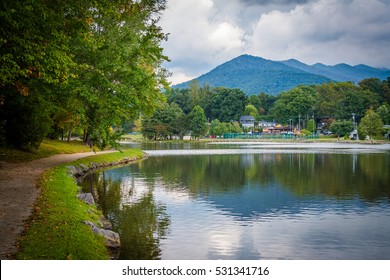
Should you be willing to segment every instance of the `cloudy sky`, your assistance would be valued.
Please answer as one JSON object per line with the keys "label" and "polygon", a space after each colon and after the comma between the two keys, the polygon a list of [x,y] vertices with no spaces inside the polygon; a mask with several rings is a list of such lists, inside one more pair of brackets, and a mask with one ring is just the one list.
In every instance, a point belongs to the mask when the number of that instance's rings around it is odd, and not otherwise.
{"label": "cloudy sky", "polygon": [[160,23],[166,33],[170,33],[168,41],[163,44],[166,55],[170,58],[171,62],[164,65],[173,75],[170,79],[173,84],[189,80],[207,72],[222,63],[242,54],[248,54],[274,60],[283,60],[291,58],[295,58],[308,64],[313,64],[318,62],[330,65],[341,63],[347,63],[352,65],[365,64],[376,67],[383,67],[390,68],[390,0],[167,0],[168,8],[164,11]]}

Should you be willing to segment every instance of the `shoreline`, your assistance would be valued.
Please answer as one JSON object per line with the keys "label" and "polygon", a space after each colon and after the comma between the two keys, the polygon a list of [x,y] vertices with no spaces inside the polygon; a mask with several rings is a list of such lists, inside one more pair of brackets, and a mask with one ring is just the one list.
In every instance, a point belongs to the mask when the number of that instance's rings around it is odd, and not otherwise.
{"label": "shoreline", "polygon": [[[22,163],[6,163],[1,165],[0,184],[1,191],[0,196],[2,203],[0,206],[0,223],[3,233],[0,239],[0,258],[2,260],[19,258],[24,259],[45,259],[44,254],[29,257],[30,251],[20,257],[21,250],[27,246],[33,247],[43,245],[44,241],[39,234],[34,236],[31,227],[33,223],[45,223],[55,216],[55,209],[57,201],[52,199],[51,195],[57,195],[58,202],[62,202],[63,197],[58,195],[66,188],[66,184],[70,185],[69,191],[73,193],[77,191],[78,187],[74,179],[70,177],[66,166],[80,163],[86,165],[90,162],[96,162],[100,163],[106,161],[115,162],[122,158],[129,156],[124,153],[120,153],[116,151],[105,151],[97,153],[92,152],[88,153],[62,154]],[[81,203],[76,196],[71,199],[73,204]],[[53,229],[48,226],[42,233],[51,232]],[[28,245],[29,241],[22,241],[27,239],[31,240],[35,240],[32,244]],[[53,202],[46,205],[47,199]],[[68,209],[70,208],[65,208],[65,216]],[[62,215],[64,210],[59,211]],[[56,171],[59,174],[53,175]],[[139,154],[143,153],[139,150]],[[63,220],[67,220],[66,216]]]}

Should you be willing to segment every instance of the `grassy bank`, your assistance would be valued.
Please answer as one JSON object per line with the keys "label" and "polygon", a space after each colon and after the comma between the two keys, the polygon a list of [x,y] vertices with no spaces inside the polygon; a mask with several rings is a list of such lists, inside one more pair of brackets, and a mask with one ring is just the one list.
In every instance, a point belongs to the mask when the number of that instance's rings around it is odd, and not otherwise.
{"label": "grassy bank", "polygon": [[0,147],[0,161],[11,162],[24,162],[46,157],[57,154],[67,154],[83,152],[89,152],[94,150],[92,149],[82,143],[82,141],[71,141],[69,142],[57,140],[44,139],[39,148],[39,149],[31,151],[23,151],[19,150]]}
{"label": "grassy bank", "polygon": [[109,154],[99,155],[81,159],[72,163],[56,167],[44,173],[38,183],[41,193],[34,209],[34,213],[25,234],[22,238],[20,244],[20,249],[16,259],[32,259],[36,260],[41,259],[56,260],[72,259],[83,260],[108,259],[109,255],[103,241],[102,237],[95,235],[91,230],[89,226],[83,224],[83,220],[96,221],[101,213],[94,206],[90,206],[77,199],[78,187],[74,179],[68,175],[68,170],[67,166],[83,164],[87,166],[93,163],[99,163],[101,164],[120,161],[125,158],[138,159],[142,157],[142,151],[133,149],[127,150],[122,153],[117,152]]}

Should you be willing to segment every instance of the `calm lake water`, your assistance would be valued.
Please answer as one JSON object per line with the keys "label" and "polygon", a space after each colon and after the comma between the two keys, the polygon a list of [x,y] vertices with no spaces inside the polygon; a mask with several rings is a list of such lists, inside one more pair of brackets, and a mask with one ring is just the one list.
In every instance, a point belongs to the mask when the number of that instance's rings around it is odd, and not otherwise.
{"label": "calm lake water", "polygon": [[231,143],[227,145],[157,145],[141,147],[150,155],[147,159],[126,166],[98,172],[91,174],[81,183],[85,192],[92,192],[104,214],[112,221],[115,231],[120,233],[122,245],[120,259],[390,259],[390,145],[316,144]]}

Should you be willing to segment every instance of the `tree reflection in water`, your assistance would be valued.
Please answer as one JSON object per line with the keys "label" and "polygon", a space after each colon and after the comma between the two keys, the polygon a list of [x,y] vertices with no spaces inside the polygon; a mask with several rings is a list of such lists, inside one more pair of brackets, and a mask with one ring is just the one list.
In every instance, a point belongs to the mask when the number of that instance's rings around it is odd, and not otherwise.
{"label": "tree reflection in water", "polygon": [[[91,174],[82,183],[85,192],[92,192],[104,214],[112,223],[121,236],[122,246],[121,259],[149,259],[174,258],[179,255],[186,259],[205,257],[216,258],[255,258],[260,253],[265,256],[315,259],[319,257],[316,248],[323,246],[327,258],[365,258],[368,247],[372,253],[369,258],[388,258],[390,251],[387,232],[389,223],[385,221],[390,212],[390,160],[389,153],[301,153],[292,153],[235,154],[223,155],[183,155],[154,157],[126,166]],[[298,254],[281,254],[270,246],[274,241],[280,248],[307,247]],[[335,235],[344,242],[338,247],[332,247]],[[284,230],[289,227],[295,229],[294,236],[288,235]],[[234,242],[233,250],[227,250],[226,242]],[[227,255],[214,255],[216,247]],[[233,241],[232,232],[238,234]],[[257,249],[251,251],[255,244]],[[242,230],[244,224],[247,230]]]}
{"label": "tree reflection in water", "polygon": [[[89,174],[81,184],[84,192],[91,192],[103,213],[113,224],[113,229],[119,233],[121,238],[121,248],[120,259],[136,259],[141,260],[160,259],[161,251],[159,247],[160,241],[167,233],[170,223],[170,218],[166,211],[166,207],[158,203],[154,200],[153,191],[150,187],[142,193],[134,192],[134,185],[122,183],[121,178],[113,179],[112,177],[106,178],[104,170],[103,172]],[[131,203],[124,203],[124,198],[129,202]]]}

